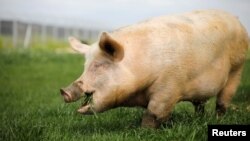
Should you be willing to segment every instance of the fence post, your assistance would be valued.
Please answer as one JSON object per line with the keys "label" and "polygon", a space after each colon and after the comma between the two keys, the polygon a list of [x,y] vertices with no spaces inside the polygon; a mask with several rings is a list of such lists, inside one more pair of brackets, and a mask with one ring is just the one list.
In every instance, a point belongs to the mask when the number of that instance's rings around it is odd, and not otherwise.
{"label": "fence post", "polygon": [[64,39],[67,40],[68,40],[69,34],[69,32],[67,28],[64,28]]}
{"label": "fence post", "polygon": [[53,37],[56,39],[58,39],[58,28],[55,26],[53,26]]}
{"label": "fence post", "polygon": [[83,29],[82,32],[82,37],[83,39],[88,40],[87,37],[88,39],[88,33],[87,29]]}
{"label": "fence post", "polygon": [[17,21],[13,21],[12,33],[12,37],[13,47],[16,47],[17,43],[18,33],[18,26]]}
{"label": "fence post", "polygon": [[79,30],[75,28],[73,30],[73,35],[78,38],[79,38]]}
{"label": "fence post", "polygon": [[26,29],[25,37],[24,42],[24,48],[25,48],[29,47],[30,39],[31,39],[32,29],[32,25],[28,24],[27,28]]}
{"label": "fence post", "polygon": [[0,19],[0,35],[2,35],[2,26],[1,25],[2,21]]}
{"label": "fence post", "polygon": [[42,30],[41,28],[41,33],[42,35],[41,36],[42,44],[46,44],[47,40],[47,30],[46,25],[43,25],[41,26]]}

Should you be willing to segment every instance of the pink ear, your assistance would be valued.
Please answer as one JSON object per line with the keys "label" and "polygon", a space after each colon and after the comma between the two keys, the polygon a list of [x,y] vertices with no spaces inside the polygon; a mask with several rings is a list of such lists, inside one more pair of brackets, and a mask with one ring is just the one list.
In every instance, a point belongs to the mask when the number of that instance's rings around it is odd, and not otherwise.
{"label": "pink ear", "polygon": [[120,44],[107,33],[105,32],[103,32],[100,38],[99,45],[102,51],[109,57],[114,61],[119,61],[123,59],[124,55],[124,51],[122,45]]}
{"label": "pink ear", "polygon": [[85,44],[82,44],[80,41],[73,37],[69,37],[68,40],[72,48],[76,51],[82,54],[86,54],[87,51],[88,53],[89,47],[89,46]]}

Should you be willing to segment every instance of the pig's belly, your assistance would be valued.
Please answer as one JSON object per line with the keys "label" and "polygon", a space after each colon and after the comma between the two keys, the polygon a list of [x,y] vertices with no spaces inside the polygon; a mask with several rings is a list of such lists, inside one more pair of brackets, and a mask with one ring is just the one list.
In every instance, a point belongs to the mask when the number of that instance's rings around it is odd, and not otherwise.
{"label": "pig's belly", "polygon": [[185,91],[184,89],[182,100],[204,100],[210,97],[217,95],[223,88],[225,86],[228,79],[228,72],[229,72],[228,68],[225,64],[225,62],[217,62],[216,64],[212,64],[211,67],[209,67],[203,71],[203,72],[196,76],[191,80],[187,82],[185,86]]}

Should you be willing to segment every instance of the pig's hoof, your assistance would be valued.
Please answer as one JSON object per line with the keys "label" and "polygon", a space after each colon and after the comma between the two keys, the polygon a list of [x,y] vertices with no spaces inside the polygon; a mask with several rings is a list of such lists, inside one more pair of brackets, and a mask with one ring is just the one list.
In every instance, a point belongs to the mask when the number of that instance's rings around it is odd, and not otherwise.
{"label": "pig's hoof", "polygon": [[221,120],[224,115],[225,115],[226,111],[225,109],[221,110],[217,110],[216,113],[216,118],[217,120]]}
{"label": "pig's hoof", "polygon": [[226,107],[225,106],[221,104],[217,104],[216,107],[216,115],[217,119],[220,117],[224,116],[226,112]]}
{"label": "pig's hoof", "polygon": [[153,129],[159,128],[160,124],[152,123],[144,123],[140,125],[142,126],[140,127],[145,128],[155,128]]}
{"label": "pig's hoof", "polygon": [[160,122],[155,119],[149,117],[145,118],[145,116],[142,120],[141,125],[142,128],[159,128],[160,124]]}
{"label": "pig's hoof", "polygon": [[217,111],[216,115],[216,119],[219,119],[225,115],[225,114],[224,110],[223,112],[221,111]]}

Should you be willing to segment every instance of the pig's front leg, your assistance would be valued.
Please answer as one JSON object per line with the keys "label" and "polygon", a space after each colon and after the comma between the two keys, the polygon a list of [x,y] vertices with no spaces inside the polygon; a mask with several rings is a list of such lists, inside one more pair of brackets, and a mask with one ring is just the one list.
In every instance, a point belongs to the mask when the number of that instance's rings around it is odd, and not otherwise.
{"label": "pig's front leg", "polygon": [[151,96],[147,109],[142,118],[142,122],[141,125],[142,127],[151,128],[158,128],[162,122],[163,122],[167,121],[172,110],[174,106],[179,100],[179,96],[174,94],[175,93],[158,93],[160,94],[155,94]]}

